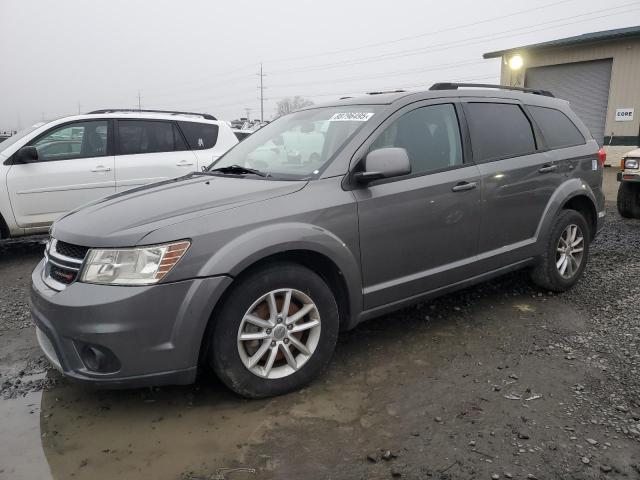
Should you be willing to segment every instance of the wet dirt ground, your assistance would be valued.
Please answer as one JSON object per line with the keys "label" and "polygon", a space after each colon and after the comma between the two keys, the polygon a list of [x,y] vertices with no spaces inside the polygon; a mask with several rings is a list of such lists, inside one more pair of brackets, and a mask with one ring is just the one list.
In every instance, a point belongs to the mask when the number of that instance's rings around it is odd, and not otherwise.
{"label": "wet dirt ground", "polygon": [[640,478],[640,315],[637,309],[640,257],[637,253],[640,221],[620,219],[610,204],[606,231],[597,239],[585,277],[573,291],[558,296],[534,289],[521,272],[371,321],[342,336],[330,368],[305,390],[269,400],[246,401],[229,392],[221,383],[207,375],[194,386],[121,391],[95,391],[69,383],[48,367],[37,351],[28,312],[29,273],[41,257],[42,245],[30,244],[5,248],[0,253],[0,479],[210,479],[222,468],[251,467],[257,472],[223,472],[218,478],[240,479],[515,478],[561,479]]}

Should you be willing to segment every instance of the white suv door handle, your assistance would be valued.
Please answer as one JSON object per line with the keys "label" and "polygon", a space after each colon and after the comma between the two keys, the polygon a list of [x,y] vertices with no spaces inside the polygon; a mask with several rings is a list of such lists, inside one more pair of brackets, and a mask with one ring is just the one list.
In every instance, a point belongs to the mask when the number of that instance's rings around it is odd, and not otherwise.
{"label": "white suv door handle", "polygon": [[97,166],[93,169],[90,171],[99,173],[103,172],[107,172],[111,171],[111,168],[109,167],[105,167],[101,165]]}
{"label": "white suv door handle", "polygon": [[191,162],[185,160],[181,160],[183,161],[179,161],[176,165],[177,166],[183,167],[184,166],[193,166],[194,164],[195,163]]}

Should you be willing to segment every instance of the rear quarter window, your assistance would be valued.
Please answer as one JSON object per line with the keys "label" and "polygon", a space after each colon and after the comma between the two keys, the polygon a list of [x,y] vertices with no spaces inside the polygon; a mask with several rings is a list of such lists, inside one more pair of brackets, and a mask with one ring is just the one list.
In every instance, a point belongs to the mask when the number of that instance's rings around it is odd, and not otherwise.
{"label": "rear quarter window", "polygon": [[562,112],[558,110],[550,108],[534,106],[528,106],[530,113],[543,135],[548,147],[552,149],[564,148],[574,146],[585,144],[585,139],[573,122]]}
{"label": "rear quarter window", "polygon": [[186,139],[189,146],[192,150],[201,150],[213,148],[216,144],[218,135],[218,125],[214,124],[191,122],[178,122],[181,129]]}
{"label": "rear quarter window", "polygon": [[481,163],[499,159],[524,155],[535,152],[536,146],[533,132],[530,122],[520,107],[514,104],[490,103],[472,103],[465,104],[465,112],[472,142],[473,157],[476,162]]}

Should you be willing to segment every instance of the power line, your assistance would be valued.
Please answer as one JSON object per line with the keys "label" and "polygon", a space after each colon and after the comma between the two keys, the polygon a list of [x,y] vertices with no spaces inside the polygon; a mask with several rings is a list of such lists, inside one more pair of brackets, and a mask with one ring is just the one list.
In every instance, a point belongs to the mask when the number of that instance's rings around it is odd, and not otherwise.
{"label": "power line", "polygon": [[386,78],[425,72],[448,69],[481,64],[487,64],[487,60],[465,60],[458,62],[453,62],[435,65],[425,68],[398,71],[391,73],[380,75],[366,75],[360,76],[326,80],[315,82],[306,82],[294,84],[279,84],[271,85],[272,88],[284,88],[317,84],[335,83],[339,83],[360,80]]}
{"label": "power line", "polygon": [[[175,91],[182,91],[190,85],[197,85],[206,82],[206,87],[214,86],[218,84],[225,83],[230,80],[222,82],[217,82],[213,84],[209,83],[212,77],[217,78],[225,77],[238,72],[244,70],[251,68],[255,68],[257,62],[253,62],[240,67],[236,68],[219,73],[215,73],[200,77],[199,79],[193,79],[187,82],[181,83],[182,87],[177,87],[170,90]],[[249,71],[245,74],[239,76],[231,77],[236,79],[239,78],[250,78]],[[163,89],[158,91],[166,92],[167,90]],[[150,89],[146,89],[147,93]]]}
{"label": "power line", "polygon": [[[357,95],[362,96],[366,95],[364,90],[357,91],[353,90],[347,92],[343,91],[341,92],[321,93],[315,94],[303,93],[302,96],[311,98],[331,96]],[[437,82],[437,80],[432,80],[432,81],[413,84],[396,85],[383,87],[379,87],[379,89],[384,91],[391,90],[403,90],[411,88],[430,86]],[[475,80],[482,80],[499,77],[499,72],[498,74],[484,75],[481,76],[477,75],[461,78],[450,79],[449,82],[469,82]]]}
{"label": "power line", "polygon": [[[312,58],[359,50],[392,44],[414,39],[427,37],[462,28],[465,28],[508,18],[570,2],[575,0],[562,0],[552,3],[518,11],[512,13],[465,24],[453,26],[438,30],[410,36],[350,48],[301,56],[277,59],[268,61],[267,63],[279,63],[287,61]],[[219,74],[215,74],[216,77],[221,77],[241,71],[256,64],[252,63]],[[221,83],[204,85],[200,87],[196,87],[195,90],[221,85],[227,85],[231,79]],[[199,84],[206,81],[205,76],[194,82],[188,82],[182,85]],[[162,94],[154,94],[153,97],[159,97],[173,95],[166,90],[161,90]],[[249,80],[249,76],[236,77],[236,79]],[[177,88],[177,90],[183,93],[184,89]],[[187,90],[193,91],[194,87]]]}
{"label": "power line", "polygon": [[[351,60],[325,65],[310,66],[299,68],[270,72],[270,74],[280,75],[288,73],[300,73],[306,71],[316,71],[328,68],[339,68],[343,66],[349,66],[377,62],[438,51],[453,47],[460,47],[469,45],[477,41],[484,42],[528,34],[564,26],[593,20],[597,18],[586,18],[557,25],[556,23],[569,19],[579,18],[609,11],[607,15],[599,15],[598,19],[613,16],[638,10],[640,7],[616,12],[610,11],[638,4],[637,2],[630,3],[604,9],[597,10],[569,17],[564,17],[551,21],[489,34],[472,37],[416,49],[401,51],[394,54],[387,54],[376,57],[369,57],[359,60]],[[396,76],[390,73],[382,76],[367,76],[363,78],[379,78]],[[532,28],[549,25],[543,28],[532,30]],[[346,79],[341,79],[334,82],[348,81]],[[289,86],[296,86],[305,84],[290,84]],[[282,83],[279,87],[285,87]],[[352,77],[354,81],[357,77]]]}
{"label": "power line", "polygon": [[503,15],[465,24],[453,26],[442,29],[405,37],[363,45],[362,46],[324,52],[315,54],[298,56],[271,60],[266,63],[278,63],[287,61],[311,58],[325,56],[383,46],[395,43],[399,43],[404,41],[436,35],[450,31],[479,25],[520,15],[570,2],[575,0],[563,0]]}
{"label": "power line", "polygon": [[[442,50],[452,46],[457,47],[465,46],[476,40],[485,41],[527,34],[549,29],[545,28],[524,32],[522,31],[540,26],[555,24],[565,20],[588,16],[622,8],[637,4],[637,2],[630,3],[594,11],[519,28],[496,32],[499,34],[517,32],[513,35],[504,35],[500,37],[495,37],[495,33],[466,38],[450,42],[446,42],[417,49],[404,50],[394,53],[392,52],[378,56],[337,62],[326,64],[306,66],[273,72],[271,74],[279,75],[344,67],[366,63],[372,63]],[[574,0],[562,0],[562,1],[483,20],[426,33],[403,38],[339,51],[356,50],[428,36],[451,30],[489,22],[518,15],[568,2]],[[228,80],[189,89],[177,89],[181,94],[190,91],[198,92],[216,86],[235,87],[239,81],[249,81],[251,77],[242,75]],[[164,93],[152,95],[155,98],[171,96],[175,94]],[[600,18],[621,14],[626,12],[615,12],[600,16]],[[303,58],[311,58],[328,54],[328,52],[307,56]],[[564,25],[579,23],[593,19],[585,19],[568,23]],[[226,72],[228,74],[242,70],[245,66]],[[548,28],[555,28],[563,25],[554,25]],[[281,58],[278,62],[286,60]]]}
{"label": "power line", "polygon": [[[305,71],[315,71],[376,62],[385,61],[391,59],[417,55],[423,53],[429,53],[453,47],[465,46],[478,41],[488,41],[542,31],[551,28],[579,23],[586,21],[593,20],[592,18],[575,21],[524,32],[523,30],[528,30],[537,27],[554,24],[565,20],[569,20],[590,15],[599,14],[609,12],[607,15],[600,15],[598,19],[629,12],[637,10],[639,7],[619,12],[615,12],[611,13],[611,10],[619,9],[633,5],[638,5],[638,2],[632,2],[614,7],[610,7],[567,17],[559,18],[551,21],[535,24],[528,26],[515,28],[489,34],[485,34],[433,45],[416,49],[410,49],[369,57],[358,59],[352,59],[323,64],[311,65],[295,68],[271,72],[274,76],[289,73],[299,73]],[[495,35],[506,34],[499,37]]]}
{"label": "power line", "polygon": [[[475,22],[448,27],[444,29],[437,30],[415,35],[350,48],[308,55],[271,60],[266,63],[280,63],[286,61],[312,58],[330,55],[352,51],[356,51],[379,46],[384,46],[409,40],[431,36],[458,29],[479,25],[520,15],[570,2],[575,0],[562,0],[548,4],[530,8],[507,14],[489,18]],[[255,64],[249,64],[220,74],[216,74],[217,77],[223,76],[241,71]],[[191,91],[199,90],[213,86],[228,85],[231,79],[227,81],[215,84],[209,84],[194,88],[187,89]],[[155,97],[171,96],[171,93],[154,94]],[[235,77],[239,80],[248,80],[249,76]],[[182,94],[185,89],[178,89]],[[165,89],[160,91],[167,92]],[[195,83],[201,83],[202,80]],[[194,83],[190,82],[186,85]]]}

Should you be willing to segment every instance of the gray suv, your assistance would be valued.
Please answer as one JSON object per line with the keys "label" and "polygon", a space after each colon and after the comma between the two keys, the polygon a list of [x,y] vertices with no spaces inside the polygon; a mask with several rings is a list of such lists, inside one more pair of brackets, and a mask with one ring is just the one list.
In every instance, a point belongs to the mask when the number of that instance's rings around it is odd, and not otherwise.
{"label": "gray suv", "polygon": [[603,224],[602,155],[586,127],[563,101],[544,91],[518,91],[504,87],[470,89],[466,84],[435,84],[429,91],[378,93],[309,108],[282,117],[252,134],[205,170],[112,195],[74,211],[54,223],[44,257],[32,275],[32,312],[41,348],[55,366],[71,379],[109,386],[132,386],[191,383],[202,368],[210,367],[228,387],[246,397],[264,397],[296,390],[314,378],[330,361],[339,334],[370,318],[521,268],[529,268],[534,282],[546,290],[563,291],[574,285],[585,269],[590,243]]}

